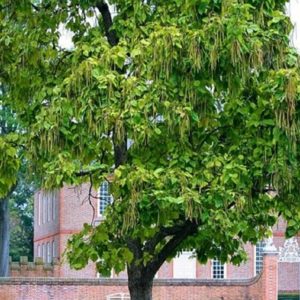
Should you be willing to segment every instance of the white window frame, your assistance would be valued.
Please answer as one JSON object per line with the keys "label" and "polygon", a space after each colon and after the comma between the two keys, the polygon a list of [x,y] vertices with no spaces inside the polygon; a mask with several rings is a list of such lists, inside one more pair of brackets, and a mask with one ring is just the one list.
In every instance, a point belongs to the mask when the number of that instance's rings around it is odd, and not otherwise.
{"label": "white window frame", "polygon": [[42,194],[40,191],[38,194],[38,200],[37,198],[38,202],[38,225],[41,225],[42,219]]}
{"label": "white window frame", "polygon": [[56,258],[56,244],[54,239],[52,242],[52,258]]}
{"label": "white window frame", "polygon": [[44,264],[46,261],[47,256],[46,253],[46,245],[44,242],[42,245],[42,257]]}
{"label": "white window frame", "polygon": [[52,220],[55,220],[56,218],[56,210],[58,197],[58,193],[57,191],[53,191],[52,196]]}
{"label": "white window frame", "polygon": [[[109,186],[110,182],[106,180],[102,182],[98,190],[98,205],[97,209],[98,215],[99,217],[103,218],[103,214],[105,210],[105,208],[113,202],[113,198],[111,194],[109,194]],[[106,197],[107,202],[105,206],[103,211],[101,211],[101,201],[105,201],[104,200],[101,195],[101,186],[105,184],[106,186],[107,184],[108,190],[107,195],[103,196]],[[110,201],[107,200],[109,197],[110,199]]]}
{"label": "white window frame", "polygon": [[42,203],[43,213],[42,211],[43,216],[42,220],[43,224],[45,224],[47,220],[47,212],[48,200],[47,195],[44,191],[42,194],[43,195],[42,198]]}
{"label": "white window frame", "polygon": [[[212,259],[211,262],[211,278],[215,280],[222,280],[227,278],[227,265],[226,263],[222,264],[218,259]],[[220,263],[222,266],[223,264],[223,274],[224,274],[223,278],[214,278],[214,261],[216,261]]]}
{"label": "white window frame", "polygon": [[[255,276],[261,273],[261,272],[263,268],[263,255],[264,241],[262,241],[258,242],[253,248],[254,248],[254,276]],[[260,246],[262,249],[261,260],[261,264],[260,262],[261,267],[259,272],[257,272],[257,246],[258,244],[262,244]]]}
{"label": "white window frame", "polygon": [[51,253],[52,255],[51,247],[51,243],[49,242],[47,242],[47,252],[46,259],[46,263],[51,263]]}
{"label": "white window frame", "polygon": [[47,205],[47,222],[50,222],[51,221],[52,213],[52,199],[53,201],[52,192],[50,191],[48,192],[47,193],[47,200],[48,198]]}

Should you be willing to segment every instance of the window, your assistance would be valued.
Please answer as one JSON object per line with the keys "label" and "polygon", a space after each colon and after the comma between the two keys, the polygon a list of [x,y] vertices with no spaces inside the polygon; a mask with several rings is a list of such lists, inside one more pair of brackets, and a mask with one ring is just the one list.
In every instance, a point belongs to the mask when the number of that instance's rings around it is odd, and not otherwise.
{"label": "window", "polygon": [[52,220],[55,220],[56,218],[56,210],[58,198],[58,193],[57,191],[53,191],[52,194]]}
{"label": "window", "polygon": [[52,255],[50,247],[50,243],[48,241],[47,246],[47,258],[46,262],[49,263],[51,263],[51,253]]}
{"label": "window", "polygon": [[191,279],[196,278],[196,259],[197,258],[193,257],[193,252],[185,251],[173,259],[173,278],[189,278]]}
{"label": "window", "polygon": [[259,274],[262,270],[263,266],[263,249],[265,245],[265,242],[263,241],[261,241],[256,245],[255,250],[255,275]]}
{"label": "window", "polygon": [[52,208],[53,194],[52,192],[48,192],[46,196],[48,200],[47,211],[47,222],[51,221],[52,213]]}
{"label": "window", "polygon": [[47,258],[46,253],[46,246],[43,242],[42,247],[42,254],[43,262],[46,262],[46,256]]}
{"label": "window", "polygon": [[53,239],[52,244],[52,257],[55,258],[56,256],[55,242]]}
{"label": "window", "polygon": [[110,196],[109,189],[109,183],[106,181],[104,181],[101,185],[99,191],[99,215],[103,215],[104,212],[107,206],[107,205],[111,204],[111,203],[113,199],[111,194]]}
{"label": "window", "polygon": [[222,264],[219,260],[215,259],[213,260],[212,261],[212,275],[213,279],[224,279],[225,277],[225,268],[224,264]]}
{"label": "window", "polygon": [[43,202],[42,206],[43,210],[43,224],[45,224],[47,220],[46,217],[47,217],[47,213],[48,199],[47,195],[43,192],[42,202]]}
{"label": "window", "polygon": [[56,210],[58,203],[58,193],[55,189],[54,191],[44,191],[39,193],[38,200],[38,224],[40,225],[41,223],[45,224],[47,222],[51,222],[51,221],[56,219]]}
{"label": "window", "polygon": [[37,247],[37,256],[36,254],[37,257],[41,257],[41,248],[39,244]]}
{"label": "window", "polygon": [[41,225],[42,219],[42,195],[40,191],[38,194],[38,225]]}

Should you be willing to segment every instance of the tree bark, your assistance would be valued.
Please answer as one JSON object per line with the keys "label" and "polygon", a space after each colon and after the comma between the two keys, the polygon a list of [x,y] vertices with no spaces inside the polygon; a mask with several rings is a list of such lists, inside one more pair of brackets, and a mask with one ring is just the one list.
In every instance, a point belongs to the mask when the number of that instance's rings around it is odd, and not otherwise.
{"label": "tree bark", "polygon": [[8,277],[9,275],[9,216],[8,197],[5,198],[1,199],[0,200],[0,277]]}
{"label": "tree bark", "polygon": [[149,270],[148,272],[142,267],[128,267],[128,286],[131,300],[152,300],[152,291],[153,281],[154,275],[149,274]]}

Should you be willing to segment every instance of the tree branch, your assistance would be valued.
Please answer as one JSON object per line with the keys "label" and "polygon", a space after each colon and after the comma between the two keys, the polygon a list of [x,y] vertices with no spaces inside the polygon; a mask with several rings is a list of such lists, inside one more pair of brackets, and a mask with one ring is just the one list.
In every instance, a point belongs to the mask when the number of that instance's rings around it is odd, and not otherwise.
{"label": "tree branch", "polygon": [[178,230],[174,236],[169,240],[158,254],[147,264],[146,268],[153,274],[157,272],[160,267],[172,252],[173,251],[189,236],[196,233],[199,225],[196,221],[187,220],[180,230]]}
{"label": "tree branch", "polygon": [[128,246],[128,247],[134,255],[135,258],[133,262],[134,262],[139,259],[141,259],[143,255],[142,250],[141,244],[139,240],[130,238],[131,237],[126,237],[126,239],[125,240]]}
{"label": "tree branch", "polygon": [[121,142],[117,141],[115,135],[115,131],[114,129],[113,138],[114,152],[115,168],[125,163],[127,159],[127,139],[125,136]]}
{"label": "tree branch", "polygon": [[32,8],[36,10],[36,11],[40,11],[40,8],[36,5],[33,3],[31,3]]}
{"label": "tree branch", "polygon": [[111,46],[115,46],[118,44],[119,40],[117,36],[115,31],[111,29],[111,28],[113,24],[111,15],[109,10],[109,6],[107,4],[104,0],[100,1],[97,1],[95,5],[98,9],[100,12],[102,16],[104,25],[105,33],[109,43]]}
{"label": "tree branch", "polygon": [[200,143],[200,144],[198,148],[200,149],[208,138],[216,132],[220,130],[221,129],[229,128],[231,126],[220,126],[222,127],[218,127],[214,129],[207,133],[207,134],[202,140]]}
{"label": "tree branch", "polygon": [[[109,43],[112,47],[117,45],[119,41],[119,40],[115,31],[111,28],[113,24],[111,15],[108,4],[103,0],[102,1],[98,0],[95,5],[96,7],[100,12],[102,16],[104,26],[105,34]],[[121,165],[126,161],[127,157],[127,140],[125,136],[123,140],[123,141],[120,142],[115,140],[115,131],[113,134],[114,153],[115,157],[115,168],[116,168],[120,165]],[[118,71],[121,72],[121,70]]]}
{"label": "tree branch", "polygon": [[91,200],[92,191],[93,185],[93,181],[91,173],[90,176],[90,184],[88,198],[89,203],[92,208],[93,213],[92,218],[91,225],[93,225],[96,213],[95,207],[94,206]]}
{"label": "tree branch", "polygon": [[152,254],[153,254],[154,251],[157,244],[165,238],[169,236],[173,236],[181,232],[186,225],[186,223],[178,225],[177,225],[170,227],[164,227],[160,228],[160,230],[146,243],[144,247],[144,251],[149,253]]}

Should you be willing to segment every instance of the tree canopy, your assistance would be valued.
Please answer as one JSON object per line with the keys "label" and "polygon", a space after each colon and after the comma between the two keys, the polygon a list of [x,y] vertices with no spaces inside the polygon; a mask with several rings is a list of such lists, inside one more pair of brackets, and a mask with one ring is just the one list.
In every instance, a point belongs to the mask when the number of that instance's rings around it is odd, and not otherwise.
{"label": "tree canopy", "polygon": [[[110,0],[117,13],[112,19],[107,3],[101,0],[35,1],[1,1],[0,8],[0,44],[1,84],[8,89],[4,100],[13,110],[26,130],[16,143],[22,144],[33,169],[46,188],[62,186],[66,183],[75,185],[89,181],[96,189],[106,178],[112,178],[111,186],[114,202],[106,211],[106,219],[96,228],[87,225],[82,232],[70,241],[68,255],[71,266],[81,269],[90,259],[96,262],[99,271],[106,275],[112,268],[118,272],[127,267],[132,299],[150,299],[134,292],[137,282],[148,291],[155,273],[164,261],[184,249],[194,249],[200,262],[216,257],[223,261],[240,262],[245,259],[243,244],[248,241],[254,243],[266,236],[280,214],[288,221],[287,236],[295,235],[300,228],[299,191],[300,184],[298,144],[299,138],[299,101],[300,97],[299,56],[288,42],[292,24],[284,12],[286,1],[222,0]],[[73,48],[62,48],[59,41],[62,26],[73,32]],[[14,172],[13,168],[11,173],[4,172],[12,181]],[[0,187],[4,193],[9,181]],[[0,146],[12,145],[1,141]]]}

